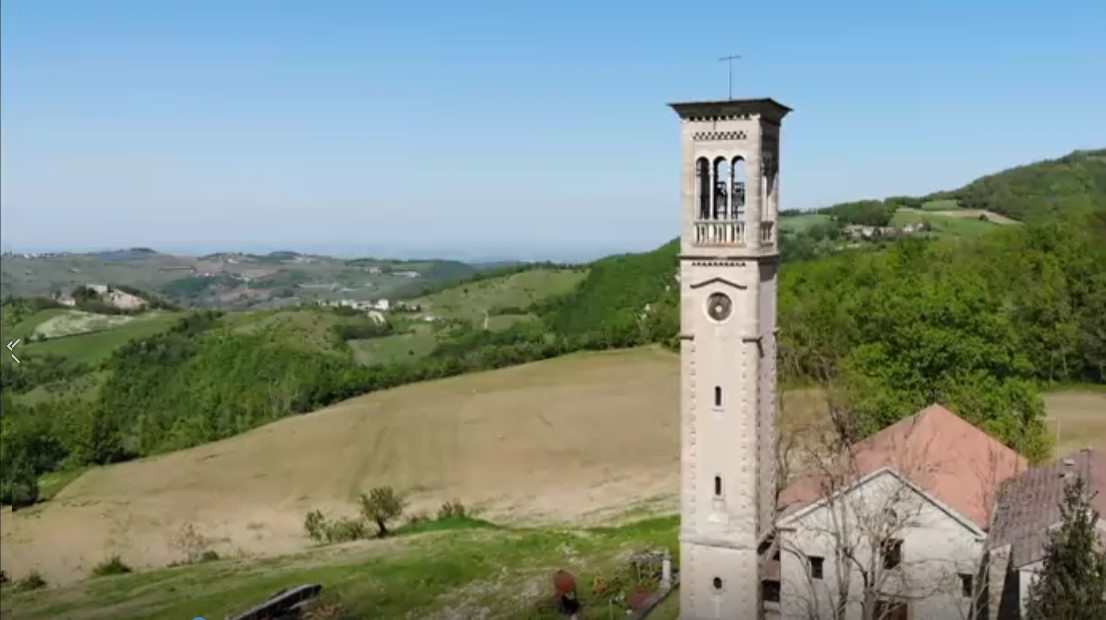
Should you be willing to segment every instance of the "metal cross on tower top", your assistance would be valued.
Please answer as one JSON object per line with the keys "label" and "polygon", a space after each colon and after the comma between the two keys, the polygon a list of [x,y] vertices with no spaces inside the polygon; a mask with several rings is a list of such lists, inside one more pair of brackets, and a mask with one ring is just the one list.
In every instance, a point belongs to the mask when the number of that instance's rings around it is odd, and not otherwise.
{"label": "metal cross on tower top", "polygon": [[733,60],[739,59],[742,57],[739,55],[731,55],[720,58],[719,61],[725,61],[728,63],[729,73],[729,83],[728,98],[733,100],[732,91],[732,80],[733,76],[732,72]]}

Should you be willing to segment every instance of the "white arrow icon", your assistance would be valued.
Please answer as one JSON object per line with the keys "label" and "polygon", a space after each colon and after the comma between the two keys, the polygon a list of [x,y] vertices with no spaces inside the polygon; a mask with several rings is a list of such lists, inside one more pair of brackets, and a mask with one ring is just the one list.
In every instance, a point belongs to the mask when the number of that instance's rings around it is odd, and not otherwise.
{"label": "white arrow icon", "polygon": [[7,344],[7,348],[11,353],[12,358],[17,364],[21,364],[21,362],[14,354],[14,348],[22,341],[18,337],[15,341],[11,341]]}

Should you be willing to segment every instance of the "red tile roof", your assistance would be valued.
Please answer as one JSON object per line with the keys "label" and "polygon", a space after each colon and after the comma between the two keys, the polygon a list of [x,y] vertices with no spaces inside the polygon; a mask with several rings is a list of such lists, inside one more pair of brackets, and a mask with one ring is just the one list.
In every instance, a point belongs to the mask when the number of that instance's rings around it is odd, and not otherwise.
{"label": "red tile roof", "polygon": [[982,529],[987,529],[997,493],[1002,483],[1027,469],[1027,461],[1020,455],[939,404],[934,404],[851,446],[851,461],[845,454],[834,466],[838,473],[813,475],[799,480],[780,493],[779,505],[785,515],[822,499],[827,489],[827,481],[838,477],[843,486],[885,467],[890,467]]}
{"label": "red tile roof", "polygon": [[1088,492],[1094,495],[1092,503],[1101,515],[1106,515],[1106,455],[1090,449],[1085,449],[1044,466],[1032,469],[1007,482],[1001,489],[994,516],[993,525],[986,545],[990,549],[1011,545],[1011,566],[1017,568],[1043,559],[1048,529],[1061,521],[1060,506],[1063,499],[1064,488],[1073,475],[1080,477],[1086,482]]}

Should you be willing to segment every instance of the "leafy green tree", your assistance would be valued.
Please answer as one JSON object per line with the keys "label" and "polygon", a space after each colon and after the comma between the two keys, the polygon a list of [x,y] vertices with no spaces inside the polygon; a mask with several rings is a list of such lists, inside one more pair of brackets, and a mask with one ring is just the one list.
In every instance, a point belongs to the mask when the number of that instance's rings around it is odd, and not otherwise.
{"label": "leafy green tree", "polygon": [[367,494],[361,494],[359,500],[361,512],[364,518],[376,524],[379,537],[385,537],[389,533],[387,526],[388,522],[400,517],[403,513],[405,506],[403,498],[390,487],[378,487],[373,489]]}
{"label": "leafy green tree", "polygon": [[1106,618],[1106,556],[1103,552],[1097,526],[1099,516],[1082,478],[1077,478],[1066,487],[1061,508],[1062,522],[1060,527],[1050,532],[1042,571],[1037,582],[1030,587],[1027,603],[1027,620],[1078,620]]}
{"label": "leafy green tree", "polygon": [[39,490],[37,476],[31,461],[25,453],[21,452],[15,456],[10,467],[3,473],[3,477],[0,481],[0,503],[10,504],[13,510],[32,505],[38,500]]}

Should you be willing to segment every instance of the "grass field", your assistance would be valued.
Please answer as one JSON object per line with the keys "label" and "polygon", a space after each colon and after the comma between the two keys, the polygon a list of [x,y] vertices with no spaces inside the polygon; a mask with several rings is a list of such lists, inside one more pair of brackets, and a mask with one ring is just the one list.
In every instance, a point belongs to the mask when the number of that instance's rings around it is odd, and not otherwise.
{"label": "grass field", "polygon": [[780,230],[798,233],[806,230],[816,225],[830,222],[830,216],[816,213],[805,213],[801,215],[780,217]]}
{"label": "grass field", "polygon": [[[168,328],[181,314],[176,312],[154,311],[136,316],[131,321],[100,331],[50,339],[45,341],[20,344],[19,349],[24,355],[47,354],[56,355],[91,364],[95,364],[106,358],[117,348],[133,340],[149,337]],[[58,316],[54,310],[48,310],[32,316],[28,321],[37,320],[41,314],[52,313],[49,318]],[[26,321],[15,328],[22,329]]]}
{"label": "grass field", "polygon": [[0,338],[6,343],[16,338],[20,338],[26,341],[35,331],[40,325],[69,312],[69,309],[59,308],[49,308],[51,309],[42,310],[28,316],[15,325],[9,326],[9,319],[0,320]]}
{"label": "grass field", "polygon": [[[16,579],[35,569],[63,588],[5,598],[4,611],[25,618],[66,617],[81,605],[96,605],[106,617],[174,617],[191,613],[180,601],[193,601],[198,613],[219,614],[292,583],[318,579],[334,586],[344,603],[366,610],[439,609],[449,597],[471,597],[475,606],[528,604],[541,590],[535,585],[549,569],[609,556],[618,540],[644,540],[631,528],[580,532],[588,524],[621,523],[675,510],[678,485],[678,357],[659,348],[572,355],[543,362],[408,386],[356,398],[309,415],[286,419],[226,440],[162,456],[90,470],[63,487],[65,480],[47,481],[55,499],[26,510],[0,512],[3,537],[0,553],[5,570]],[[407,493],[413,511],[434,510],[445,499],[460,499],[476,514],[507,529],[454,532],[383,542],[367,542],[310,551],[301,523],[307,510],[318,508],[331,515],[352,514],[355,494],[384,483]],[[1106,448],[1106,392],[1074,389],[1047,394],[1049,416],[1061,422],[1060,453],[1085,445]],[[186,525],[196,528],[225,560],[208,565],[160,570],[181,558],[171,539]],[[785,392],[780,427],[785,432],[816,419],[823,402],[816,389]],[[146,574],[83,581],[95,564],[115,553]],[[512,602],[503,596],[518,587],[530,593]],[[659,538],[673,535],[673,523],[654,531]],[[472,572],[459,563],[478,557]],[[506,583],[498,563],[509,567]]]}
{"label": "grass field", "polygon": [[1106,391],[1077,388],[1053,392],[1045,395],[1045,400],[1049,426],[1059,436],[1054,453],[1058,456],[1068,454],[1087,447],[1106,451]]}
{"label": "grass field", "polygon": [[552,296],[569,292],[586,276],[586,271],[537,268],[524,271],[503,277],[493,278],[462,284],[412,301],[422,306],[425,314],[465,320],[481,325],[486,312],[501,308],[525,308],[536,302]]}
{"label": "grass field", "polygon": [[354,360],[361,364],[384,364],[398,361],[413,360],[424,357],[432,352],[438,343],[435,333],[426,326],[416,326],[414,332],[369,339],[351,340],[347,342],[353,353]]}
{"label": "grass field", "polygon": [[[369,487],[387,483],[408,493],[415,509],[435,509],[442,500],[456,498],[500,523],[602,523],[632,511],[639,516],[674,509],[678,474],[678,356],[657,348],[635,350],[580,354],[533,364],[402,387],[357,398],[309,415],[289,418],[230,439],[166,455],[90,470],[60,491],[52,501],[13,514],[6,508],[0,515],[3,527],[2,564],[14,575],[36,568],[55,581],[79,580],[107,553],[119,553],[134,566],[160,567],[175,559],[168,537],[188,523],[215,540],[219,554],[276,554],[299,550],[307,543],[301,527],[307,510],[350,511],[350,499]],[[803,419],[819,400],[789,393],[784,405],[789,419]]]}
{"label": "grass field", "polygon": [[908,209],[899,209],[892,219],[890,225],[896,227],[901,227],[911,223],[928,222],[932,227],[934,233],[965,237],[974,237],[987,234],[1002,225],[994,221],[982,221],[976,218],[949,215],[948,212],[930,212]]}
{"label": "grass field", "polygon": [[606,617],[609,607],[591,603],[593,577],[611,575],[634,551],[666,547],[677,553],[675,518],[657,518],[613,528],[580,529],[542,528],[496,529],[458,529],[379,541],[364,541],[316,549],[270,560],[233,559],[142,573],[97,578],[67,587],[17,594],[5,589],[0,610],[6,619],[108,619],[221,618],[262,600],[286,587],[308,583],[323,584],[325,605],[339,605],[347,613],[360,618],[556,618],[538,606],[552,595],[551,574],[561,568],[577,574],[581,599],[594,613],[588,617]]}

